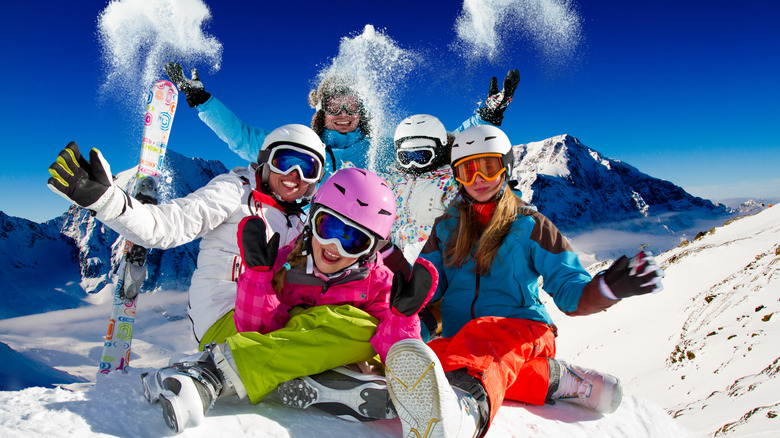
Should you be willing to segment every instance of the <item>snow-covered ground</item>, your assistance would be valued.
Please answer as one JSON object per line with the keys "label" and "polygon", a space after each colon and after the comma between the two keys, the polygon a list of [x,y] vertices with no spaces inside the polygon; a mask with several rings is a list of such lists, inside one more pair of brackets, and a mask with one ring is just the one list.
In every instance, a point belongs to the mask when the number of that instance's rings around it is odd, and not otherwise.
{"label": "snow-covered ground", "polygon": [[[603,415],[566,403],[540,407],[505,401],[487,437],[522,436],[561,436],[668,437],[705,436],[762,437],[777,436],[780,426],[780,381],[776,380],[778,369],[780,283],[780,208],[771,208],[752,216],[741,218],[690,243],[656,256],[666,273],[663,293],[626,300],[605,312],[587,317],[572,318],[555,314],[560,329],[558,357],[614,374],[622,379],[625,393],[622,406],[613,414]],[[95,376],[109,309],[109,289],[91,297],[94,305],[0,321],[0,340],[24,356],[7,353],[0,360],[2,373],[24,377],[30,365],[21,359],[30,358],[84,380],[54,388],[33,387],[17,391],[0,392],[0,437],[50,436],[106,436],[141,437],[170,435],[157,406],[149,405],[141,395],[139,373],[166,365],[170,357],[197,350],[186,315],[186,293],[174,292],[147,294],[140,297],[130,373]],[[286,407],[273,394],[257,405],[237,400],[220,400],[201,426],[187,429],[182,437],[238,435],[272,437],[351,436],[400,436],[399,420],[352,424],[313,410],[298,410]]]}

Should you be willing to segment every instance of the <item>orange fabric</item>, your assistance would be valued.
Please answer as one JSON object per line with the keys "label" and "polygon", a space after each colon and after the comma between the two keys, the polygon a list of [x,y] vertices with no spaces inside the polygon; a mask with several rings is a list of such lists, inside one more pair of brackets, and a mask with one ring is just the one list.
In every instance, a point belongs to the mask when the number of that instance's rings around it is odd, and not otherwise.
{"label": "orange fabric", "polygon": [[555,338],[551,327],[541,322],[520,319],[496,317],[485,317],[471,320],[455,336],[436,339],[427,344],[437,354],[445,372],[464,367],[468,369],[469,374],[480,379],[488,394],[490,405],[490,424],[505,398],[537,405],[544,404],[549,384],[549,367],[547,359],[555,357]]}

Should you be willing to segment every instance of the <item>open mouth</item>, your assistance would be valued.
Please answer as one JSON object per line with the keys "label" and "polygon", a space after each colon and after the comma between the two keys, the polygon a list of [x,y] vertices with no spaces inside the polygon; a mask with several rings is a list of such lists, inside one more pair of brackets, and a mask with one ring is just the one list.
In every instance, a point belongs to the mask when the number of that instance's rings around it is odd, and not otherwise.
{"label": "open mouth", "polygon": [[334,263],[338,262],[341,258],[340,254],[334,253],[333,253],[323,248],[322,252],[322,256],[323,260],[329,263]]}

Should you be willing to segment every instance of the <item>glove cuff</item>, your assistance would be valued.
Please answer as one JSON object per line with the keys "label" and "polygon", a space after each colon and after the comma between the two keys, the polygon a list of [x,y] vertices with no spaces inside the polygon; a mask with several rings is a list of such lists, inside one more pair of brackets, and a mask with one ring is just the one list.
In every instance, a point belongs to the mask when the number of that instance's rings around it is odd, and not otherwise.
{"label": "glove cuff", "polygon": [[619,298],[615,295],[607,284],[605,280],[604,275],[600,275],[598,281],[599,289],[603,296],[612,300],[619,300]]}
{"label": "glove cuff", "polygon": [[96,219],[103,221],[111,220],[115,219],[119,216],[126,210],[127,204],[130,200],[123,190],[112,184],[106,191],[94,204],[84,207],[95,212]]}
{"label": "glove cuff", "polygon": [[211,94],[207,92],[203,89],[199,89],[185,96],[189,107],[194,108],[201,104],[205,103],[211,96]]}
{"label": "glove cuff", "polygon": [[500,111],[490,109],[486,107],[482,107],[477,110],[479,115],[484,121],[491,123],[496,126],[501,126],[503,119],[503,112],[498,112]]}

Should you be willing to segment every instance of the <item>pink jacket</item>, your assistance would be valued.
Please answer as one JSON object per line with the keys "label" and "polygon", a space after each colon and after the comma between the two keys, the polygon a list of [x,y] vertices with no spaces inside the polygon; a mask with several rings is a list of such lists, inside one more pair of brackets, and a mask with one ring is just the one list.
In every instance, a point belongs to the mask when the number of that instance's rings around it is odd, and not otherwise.
{"label": "pink jacket", "polygon": [[[289,319],[289,310],[296,305],[312,306],[335,304],[339,305],[346,304],[359,308],[379,320],[376,332],[370,341],[383,362],[390,347],[399,340],[411,338],[420,339],[420,321],[416,314],[408,317],[393,311],[389,304],[393,274],[391,270],[383,264],[382,256],[378,253],[376,262],[368,264],[369,272],[365,278],[328,287],[316,285],[285,284],[281,292],[276,293],[271,286],[272,274],[283,265],[292,249],[293,244],[280,248],[274,267],[269,271],[246,269],[239,277],[234,318],[238,332],[253,331],[268,333],[284,327]],[[437,284],[436,280],[428,294],[428,300],[433,294]]]}

